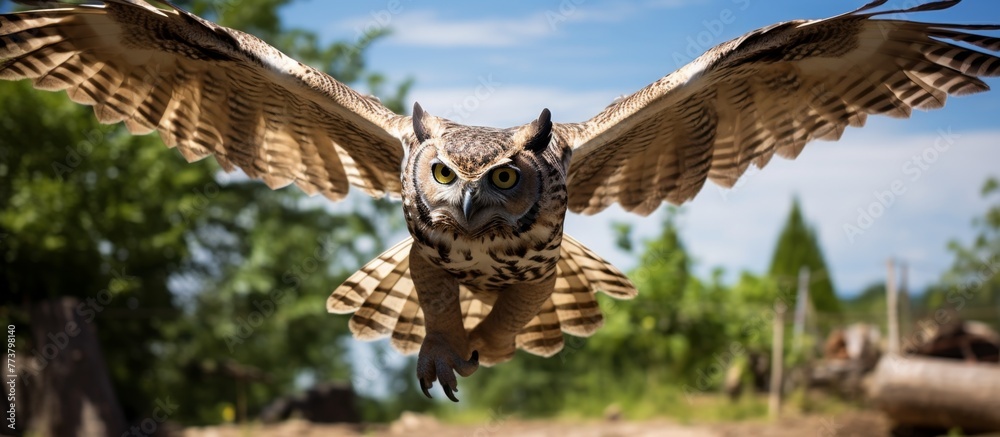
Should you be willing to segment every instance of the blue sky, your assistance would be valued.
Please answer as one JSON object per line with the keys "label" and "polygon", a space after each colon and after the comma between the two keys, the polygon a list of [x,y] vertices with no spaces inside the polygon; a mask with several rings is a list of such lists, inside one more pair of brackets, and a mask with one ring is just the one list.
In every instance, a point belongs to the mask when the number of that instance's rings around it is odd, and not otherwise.
{"label": "blue sky", "polygon": [[[366,29],[383,24],[395,33],[370,48],[369,66],[396,81],[414,77],[416,84],[410,96],[431,113],[478,125],[509,126],[531,121],[543,107],[551,108],[555,121],[582,121],[597,113],[616,97],[629,94],[667,74],[711,46],[781,20],[829,17],[861,7],[865,1],[655,0],[616,3],[573,0],[526,2],[485,2],[388,0],[376,2],[296,2],[283,13],[288,25],[314,29],[326,40],[356,40]],[[979,197],[979,188],[989,175],[1000,176],[1000,124],[1000,94],[987,94],[950,99],[944,111],[916,112],[909,121],[870,117],[867,128],[850,130],[840,142],[813,142],[795,162],[776,159],[763,171],[751,171],[734,190],[723,190],[709,183],[698,197],[682,209],[682,236],[697,261],[697,271],[702,277],[713,267],[724,267],[731,279],[741,270],[764,271],[793,196],[799,195],[808,221],[817,228],[837,289],[847,295],[883,278],[886,258],[897,257],[911,264],[911,284],[918,289],[936,280],[953,259],[945,247],[949,240],[969,241],[974,234],[970,224],[988,206]],[[609,222],[626,220],[635,226],[637,237],[653,237],[661,230],[662,214],[640,219],[615,208],[594,217],[569,216],[567,231],[624,269],[635,266],[634,257],[615,249]],[[903,16],[911,20],[967,23],[1000,22],[1000,12],[992,1],[969,0],[949,10]],[[879,213],[861,234],[848,235],[844,225],[868,224],[858,209]],[[887,207],[873,206],[891,190],[894,184],[899,192]],[[891,1],[884,8],[911,7],[916,1]],[[996,88],[1000,80],[986,80]]]}

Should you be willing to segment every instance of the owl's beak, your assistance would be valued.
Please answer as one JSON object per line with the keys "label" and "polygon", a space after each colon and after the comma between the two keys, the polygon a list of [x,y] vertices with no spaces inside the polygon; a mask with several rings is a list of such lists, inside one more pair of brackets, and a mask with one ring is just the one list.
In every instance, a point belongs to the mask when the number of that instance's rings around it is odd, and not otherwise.
{"label": "owl's beak", "polygon": [[462,210],[465,220],[467,223],[471,221],[471,217],[473,213],[473,189],[466,189],[463,194],[462,206]]}

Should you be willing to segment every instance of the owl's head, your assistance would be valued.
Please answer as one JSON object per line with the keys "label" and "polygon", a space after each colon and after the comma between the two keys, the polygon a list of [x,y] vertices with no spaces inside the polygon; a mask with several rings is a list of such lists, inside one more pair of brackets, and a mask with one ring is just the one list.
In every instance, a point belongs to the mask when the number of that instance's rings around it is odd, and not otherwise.
{"label": "owl's head", "polygon": [[546,108],[535,121],[516,128],[502,129],[460,125],[425,113],[419,105],[415,105],[412,119],[416,142],[409,146],[405,178],[412,182],[411,202],[418,202],[419,222],[432,228],[445,229],[450,228],[470,237],[481,236],[493,232],[517,232],[531,226],[539,212],[538,207],[552,171],[565,171],[551,168],[549,156],[544,156],[552,143],[552,125],[550,113]]}

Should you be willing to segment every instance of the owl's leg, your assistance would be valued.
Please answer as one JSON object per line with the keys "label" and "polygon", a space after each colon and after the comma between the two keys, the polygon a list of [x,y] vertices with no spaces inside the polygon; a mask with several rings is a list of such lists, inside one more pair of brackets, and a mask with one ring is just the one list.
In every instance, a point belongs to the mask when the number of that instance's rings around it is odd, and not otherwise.
{"label": "owl's leg", "polygon": [[424,316],[426,333],[419,352],[417,366],[417,375],[424,394],[431,397],[428,391],[435,380],[439,380],[448,398],[455,402],[459,402],[452,392],[457,391],[457,380],[455,372],[462,376],[469,376],[479,368],[478,355],[474,350],[469,361],[464,358],[470,356],[469,342],[463,322],[459,296],[459,283],[455,277],[430,263],[424,257],[414,246],[410,255],[410,272]]}
{"label": "owl's leg", "polygon": [[471,347],[480,353],[485,363],[498,363],[507,361],[512,358],[516,350],[515,338],[528,322],[537,315],[543,304],[553,293],[557,276],[553,274],[550,278],[534,283],[517,284],[508,287],[499,293],[496,301],[488,315],[470,334]]}

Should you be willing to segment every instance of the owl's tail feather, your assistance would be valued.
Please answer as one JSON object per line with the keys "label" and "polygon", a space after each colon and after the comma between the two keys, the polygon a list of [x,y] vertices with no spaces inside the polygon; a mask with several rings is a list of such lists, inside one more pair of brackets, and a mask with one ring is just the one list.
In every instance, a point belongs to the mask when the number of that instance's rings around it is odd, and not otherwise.
{"label": "owl's tail feather", "polygon": [[332,293],[327,302],[328,312],[340,314],[354,313],[348,325],[355,338],[363,340],[374,340],[390,336],[393,347],[405,355],[418,352],[425,333],[423,314],[421,310],[409,271],[409,259],[410,249],[413,242],[412,238],[408,238],[383,253],[356,272]]}
{"label": "owl's tail feather", "polygon": [[[557,278],[554,293],[516,338],[517,347],[533,354],[550,357],[564,348],[563,332],[584,338],[590,336],[603,325],[603,317],[596,298],[596,292],[601,291],[617,299],[630,299],[638,293],[631,281],[617,269],[574,239],[564,234],[557,270]],[[409,255],[412,239],[408,238],[385,252],[355,273],[333,292],[327,303],[328,312],[343,314],[354,312],[348,326],[357,339],[373,340],[390,336],[393,347],[405,355],[418,352],[425,333],[423,314],[409,272]],[[473,293],[461,286],[460,299],[465,328],[470,332],[488,315],[494,303],[493,296]],[[482,362],[485,366],[495,363]]]}
{"label": "owl's tail feather", "polygon": [[616,299],[632,299],[638,292],[631,281],[616,268],[571,237],[564,235],[562,241],[560,259],[557,265],[557,278],[555,289],[549,301],[545,303],[537,316],[529,322],[517,337],[516,342],[518,347],[532,354],[548,357],[564,349],[563,332],[580,337],[588,337],[603,325],[603,315],[596,299],[596,292],[601,291]]}

